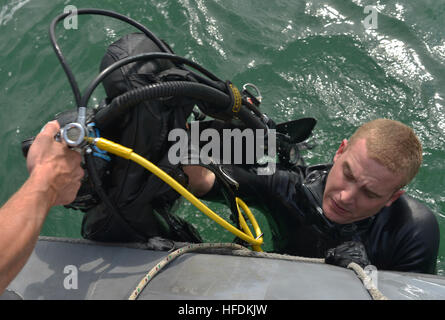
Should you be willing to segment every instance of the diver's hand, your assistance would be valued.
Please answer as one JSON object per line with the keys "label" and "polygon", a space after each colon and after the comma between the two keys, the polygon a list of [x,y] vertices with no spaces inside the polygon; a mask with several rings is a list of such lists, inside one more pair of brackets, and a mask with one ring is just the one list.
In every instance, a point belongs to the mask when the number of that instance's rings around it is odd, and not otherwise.
{"label": "diver's hand", "polygon": [[370,264],[370,262],[367,256],[365,248],[363,243],[355,241],[350,241],[342,244],[334,248],[329,249],[326,254],[325,259],[325,263],[335,265],[347,268],[348,265],[352,262],[359,264],[363,268]]}
{"label": "diver's hand", "polygon": [[47,196],[50,206],[59,205],[65,205],[71,203],[75,198],[80,187],[84,171],[81,167],[81,155],[77,152],[70,150],[64,142],[57,142],[54,138],[60,129],[60,127],[57,121],[50,121],[37,136],[29,150],[27,158],[27,167],[31,176],[37,180],[42,190]]}

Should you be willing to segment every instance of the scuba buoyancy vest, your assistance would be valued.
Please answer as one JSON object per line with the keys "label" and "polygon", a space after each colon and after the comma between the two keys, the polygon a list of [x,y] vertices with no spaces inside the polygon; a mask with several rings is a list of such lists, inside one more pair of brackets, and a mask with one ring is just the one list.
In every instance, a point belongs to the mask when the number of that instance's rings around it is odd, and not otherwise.
{"label": "scuba buoyancy vest", "polygon": [[[96,206],[87,210],[82,223],[82,237],[103,241],[132,241],[146,239],[155,236],[161,236],[174,240],[196,242],[202,240],[192,226],[178,217],[170,213],[170,206],[180,196],[176,192],[158,178],[136,163],[117,157],[113,157],[112,169],[105,185],[106,192],[122,219],[117,219],[103,202]],[[168,98],[161,100],[143,101],[111,126],[101,130],[101,135],[109,137],[120,144],[133,147],[134,151],[147,159],[168,173],[183,185],[187,187],[187,178],[178,164],[174,165],[169,162],[167,156],[171,142],[168,142],[168,134],[173,129],[180,128],[185,130],[187,119],[192,112],[196,102],[187,98]],[[137,62],[123,66],[109,75],[103,83],[109,101],[121,94],[133,89],[150,84],[174,79],[191,80],[192,76],[183,70],[178,69],[168,60],[154,60],[149,62]],[[157,52],[161,49],[142,33],[132,33],[122,38],[109,46],[101,64],[101,70],[122,59],[142,53]]]}

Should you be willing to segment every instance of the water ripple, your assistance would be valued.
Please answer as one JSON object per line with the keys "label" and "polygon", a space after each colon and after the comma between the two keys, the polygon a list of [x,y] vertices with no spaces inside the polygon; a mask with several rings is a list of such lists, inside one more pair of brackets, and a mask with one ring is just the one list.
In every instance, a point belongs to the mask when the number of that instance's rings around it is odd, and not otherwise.
{"label": "water ripple", "polygon": [[10,4],[3,5],[0,11],[0,25],[5,25],[10,21],[11,21],[16,11],[18,10],[32,0],[14,0],[9,3]]}
{"label": "water ripple", "polygon": [[227,59],[227,54],[224,50],[222,43],[225,40],[221,33],[216,19],[214,18],[203,0],[196,0],[196,5],[192,4],[189,0],[181,0],[179,1],[186,11],[189,19],[189,30],[190,34],[200,46],[209,45],[224,59]]}

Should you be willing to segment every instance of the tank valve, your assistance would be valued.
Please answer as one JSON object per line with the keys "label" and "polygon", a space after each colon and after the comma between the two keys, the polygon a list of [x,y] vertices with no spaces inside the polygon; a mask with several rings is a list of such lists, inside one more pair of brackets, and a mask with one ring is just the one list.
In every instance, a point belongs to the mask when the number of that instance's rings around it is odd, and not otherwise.
{"label": "tank valve", "polygon": [[75,148],[79,148],[86,144],[85,138],[87,132],[85,128],[79,123],[75,122],[67,124],[63,127],[61,131],[61,135],[63,139],[67,144],[69,146]]}

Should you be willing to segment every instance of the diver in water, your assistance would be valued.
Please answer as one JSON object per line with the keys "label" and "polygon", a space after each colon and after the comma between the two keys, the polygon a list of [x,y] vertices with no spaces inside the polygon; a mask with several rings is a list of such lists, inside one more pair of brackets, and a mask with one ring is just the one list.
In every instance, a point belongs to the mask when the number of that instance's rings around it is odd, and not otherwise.
{"label": "diver in water", "polygon": [[[312,131],[315,121],[292,121],[280,127],[258,110],[259,104],[252,95],[244,96],[227,81],[223,81],[192,61],[175,55],[169,47],[144,27],[127,17],[100,9],[80,9],[77,14],[99,14],[121,19],[140,29],[142,33],[128,34],[109,46],[101,64],[101,72],[87,88],[82,96],[71,71],[56,42],[55,25],[66,17],[66,13],[55,18],[49,29],[54,49],[68,77],[76,99],[77,111],[60,113],[56,118],[62,128],[76,121],[77,132],[87,131],[90,139],[101,136],[128,147],[166,172],[178,182],[204,199],[215,200],[225,199],[229,204],[234,222],[238,223],[233,203],[234,195],[247,199],[248,204],[262,207],[271,227],[273,243],[275,252],[312,257],[326,257],[326,262],[344,266],[353,261],[363,266],[371,263],[379,269],[434,273],[439,241],[439,229],[434,214],[425,206],[404,194],[403,187],[417,174],[422,158],[422,149],[418,139],[410,128],[398,122],[389,120],[376,120],[362,126],[349,140],[343,141],[334,158],[333,164],[306,166],[301,159],[295,144],[303,143]],[[145,242],[156,236],[178,241],[202,242],[201,237],[192,225],[173,213],[172,206],[181,195],[146,169],[126,159],[114,156],[92,146],[84,147],[83,161],[85,176],[75,200],[67,206],[84,211],[81,234],[85,238],[98,241],[119,242]],[[231,120],[241,120],[243,127],[274,129],[282,135],[277,139],[279,164],[273,175],[258,175],[261,165],[221,165],[217,162],[198,166],[171,162],[167,154],[174,143],[168,137],[170,132],[176,129],[187,130],[189,118],[196,108],[214,119],[200,127],[222,129],[240,127]],[[94,110],[85,110],[92,92],[101,81],[108,97]],[[184,65],[195,67],[201,74],[189,70]],[[78,134],[82,143],[87,135]]]}
{"label": "diver in water", "polygon": [[[326,262],[346,266],[351,260],[363,265],[372,264],[381,269],[433,273],[435,268],[439,239],[438,223],[429,209],[403,194],[402,188],[414,177],[420,165],[422,149],[419,141],[411,129],[398,122],[387,120],[374,121],[361,127],[349,141],[344,140],[336,154],[332,165],[305,166],[278,166],[274,175],[257,175],[258,167],[241,165],[219,165],[200,167],[171,163],[168,158],[168,152],[174,142],[168,141],[168,133],[177,128],[187,130],[188,118],[199,101],[185,97],[169,97],[164,99],[144,101],[126,113],[114,117],[113,125],[103,125],[100,108],[95,117],[101,134],[126,146],[131,146],[139,154],[147,158],[197,195],[210,200],[227,200],[227,176],[238,183],[237,196],[247,199],[249,205],[262,205],[272,230],[274,252],[313,257],[326,257]],[[180,196],[169,186],[137,164],[115,157],[111,169],[105,165],[99,169],[107,198],[84,206],[85,214],[82,225],[82,234],[84,238],[101,241],[145,241],[156,236],[179,241],[202,242],[200,235],[191,224],[174,214],[173,205]],[[102,81],[109,100],[116,101],[118,96],[149,83],[161,83],[177,79],[192,79],[193,75],[176,67],[168,61],[160,59],[149,62],[123,66]],[[101,70],[106,69],[115,62],[143,52],[156,52],[160,48],[141,34],[129,34],[110,46],[102,61]],[[226,111],[220,112],[208,102],[199,106],[206,114],[217,117],[199,129],[215,128],[219,131],[232,125],[226,120],[232,115]],[[81,207],[86,200],[79,195],[72,207]],[[92,195],[87,189],[85,195]]]}
{"label": "diver in water", "polygon": [[[422,146],[412,129],[399,122],[386,119],[379,119],[364,124],[347,140],[343,140],[333,159],[333,164],[304,167],[298,166],[291,170],[278,170],[272,175],[257,175],[254,168],[247,170],[238,166],[222,165],[223,170],[239,184],[238,194],[250,205],[257,205],[262,208],[272,228],[274,248],[276,252],[309,257],[326,257],[326,262],[345,267],[352,261],[364,266],[371,264],[379,269],[428,273],[435,273],[439,242],[439,228],[434,214],[426,207],[405,195],[402,189],[414,178],[422,162]],[[213,200],[220,198],[220,184],[212,172],[202,167],[185,167],[184,171],[188,174],[190,183],[197,183],[191,188],[204,199]]]}

